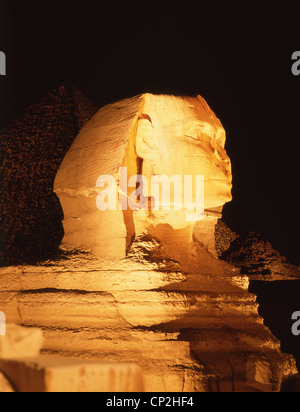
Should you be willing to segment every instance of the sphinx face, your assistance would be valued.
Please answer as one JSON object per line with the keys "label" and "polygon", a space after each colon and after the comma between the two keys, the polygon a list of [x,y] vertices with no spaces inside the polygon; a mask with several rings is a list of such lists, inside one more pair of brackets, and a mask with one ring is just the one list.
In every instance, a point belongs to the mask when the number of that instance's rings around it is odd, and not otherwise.
{"label": "sphinx face", "polygon": [[[199,221],[204,217],[196,211],[202,201],[203,210],[216,209],[231,201],[232,178],[230,160],[224,148],[225,142],[225,132],[220,122],[210,110],[204,100],[183,98],[168,96],[151,96],[146,100],[142,115],[139,121],[137,136],[137,152],[143,160],[143,173],[149,182],[152,176],[167,176],[172,180],[170,210],[167,214],[155,207],[152,213],[160,223],[168,223],[177,228],[182,228],[189,220]],[[176,187],[179,183],[180,176],[182,184],[183,212],[176,211]],[[197,178],[202,177],[204,181],[204,188],[197,187]],[[185,203],[184,194],[189,194]]]}
{"label": "sphinx face", "polygon": [[[231,170],[230,161],[225,151],[225,132],[219,120],[200,96],[194,98],[145,94],[133,98],[110,104],[100,109],[82,129],[70,148],[62,163],[55,180],[54,190],[60,200],[64,214],[63,223],[65,234],[62,244],[69,247],[92,250],[97,256],[105,258],[124,258],[133,238],[154,228],[159,238],[165,237],[167,232],[172,238],[174,230],[183,240],[195,238],[196,221],[206,227],[199,234],[199,239],[207,238],[208,230],[211,234],[209,243],[213,244],[214,224],[220,216],[220,208],[231,199]],[[131,194],[138,188],[141,193],[140,197],[148,207],[144,209],[127,207]],[[153,179],[165,178],[167,196],[163,196],[163,183],[151,184]],[[148,189],[144,194],[145,186],[134,179],[141,175],[148,183]],[[112,180],[111,191],[102,185],[102,178]],[[126,169],[126,177],[120,178],[120,169]],[[122,199],[122,207],[119,208],[118,193]],[[160,184],[162,188],[157,197],[157,189]],[[218,217],[212,215],[215,211],[219,213]],[[103,200],[99,208],[99,198]]]}

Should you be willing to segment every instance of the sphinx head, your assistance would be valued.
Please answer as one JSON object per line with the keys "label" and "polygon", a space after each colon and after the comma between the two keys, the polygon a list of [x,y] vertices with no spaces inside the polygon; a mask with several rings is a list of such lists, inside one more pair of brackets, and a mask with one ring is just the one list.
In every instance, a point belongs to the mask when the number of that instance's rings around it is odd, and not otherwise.
{"label": "sphinx head", "polygon": [[189,244],[196,238],[213,252],[214,246],[214,228],[224,204],[231,200],[231,163],[224,149],[225,141],[225,132],[220,122],[201,96],[193,98],[146,94],[104,107],[86,124],[73,144],[62,164],[55,181],[55,190],[61,201],[64,213],[65,244],[72,247],[89,249],[102,258],[123,258],[133,239],[144,234],[149,233],[164,243],[180,243]]}

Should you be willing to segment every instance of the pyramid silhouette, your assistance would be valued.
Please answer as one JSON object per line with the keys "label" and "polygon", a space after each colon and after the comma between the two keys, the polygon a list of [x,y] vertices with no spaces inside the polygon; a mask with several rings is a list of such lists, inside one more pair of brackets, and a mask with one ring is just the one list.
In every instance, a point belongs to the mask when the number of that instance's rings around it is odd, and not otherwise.
{"label": "pyramid silhouette", "polygon": [[63,214],[59,200],[53,192],[53,185],[56,173],[66,153],[82,126],[97,110],[91,101],[82,93],[74,87],[68,88],[63,86],[58,89],[49,92],[40,103],[30,106],[23,117],[12,122],[5,131],[0,134],[0,265],[30,263],[42,259],[56,252],[63,236],[62,218]]}

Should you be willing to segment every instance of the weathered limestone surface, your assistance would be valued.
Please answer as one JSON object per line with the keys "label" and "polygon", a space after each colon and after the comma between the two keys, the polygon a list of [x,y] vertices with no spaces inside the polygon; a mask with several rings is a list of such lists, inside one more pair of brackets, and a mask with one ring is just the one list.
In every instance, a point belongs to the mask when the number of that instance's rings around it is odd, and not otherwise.
{"label": "weathered limestone surface", "polygon": [[[12,324],[5,325],[5,334],[0,335],[0,363],[7,359],[13,358],[18,359],[39,356],[43,341],[43,336],[42,331],[36,328],[26,328],[21,326],[17,326]],[[8,379],[9,373],[5,375],[0,365],[0,393],[12,393],[16,391],[16,386]]]}
{"label": "weathered limestone surface", "polygon": [[43,357],[37,358],[28,358],[13,360],[0,360],[0,367],[13,383],[19,392],[32,392],[36,393],[43,392],[68,392],[143,392],[143,380],[140,368],[135,365],[124,364],[102,363],[94,361],[85,361],[73,359],[50,359]]}
{"label": "weathered limestone surface", "polygon": [[[231,200],[231,163],[224,149],[225,141],[225,132],[219,120],[211,110],[203,98],[199,96],[195,98],[145,94],[137,97],[106,106],[98,111],[83,128],[64,159],[55,179],[54,190],[60,199],[64,213],[64,223],[65,236],[62,244],[75,248],[89,249],[100,258],[124,258],[133,238],[147,232],[172,244],[171,250],[174,251],[173,236],[182,236],[182,244],[191,243],[193,236],[198,237],[214,254],[214,228],[224,204]],[[150,182],[153,176],[177,176],[183,180],[185,176],[205,176],[204,203],[205,214],[203,219],[196,215],[196,206],[192,206],[196,201],[195,187],[190,199],[186,198],[181,211],[176,210],[178,200],[173,189],[170,194],[170,210],[162,210],[166,205],[166,199],[160,197],[160,203],[156,196],[156,202],[160,204],[160,211],[151,205],[148,210],[131,211],[129,198],[137,183],[131,179],[141,174],[148,183],[148,190],[141,188],[144,198],[152,199],[154,195]],[[129,204],[126,210],[113,210],[99,211],[96,207],[96,199],[102,189],[97,186],[98,177],[108,175],[116,178],[118,195]],[[119,167],[127,168],[127,177],[121,178],[119,174]],[[187,223],[187,215],[192,215],[193,222]],[[176,233],[168,233],[168,228],[174,229]],[[179,244],[176,253],[180,252],[181,248]],[[202,219],[201,225],[195,223]],[[187,183],[183,188],[183,193],[187,187]]]}
{"label": "weathered limestone surface", "polygon": [[17,357],[33,357],[38,356],[42,347],[43,343],[43,336],[42,331],[36,328],[28,328],[17,326],[9,323],[6,327],[6,336],[0,336],[0,359],[8,359],[12,357],[16,358]]}
{"label": "weathered limestone surface", "polygon": [[[63,359],[59,357],[48,358],[39,355],[43,344],[43,335],[42,330],[35,328],[28,328],[9,324],[6,328],[6,336],[0,336],[0,392],[114,392],[118,391],[125,392],[140,392],[144,390],[144,383],[141,369],[135,364],[113,363],[108,363],[93,361],[84,361],[76,359]],[[34,318],[33,322],[43,323],[42,317],[47,318],[47,313],[42,310],[40,314]],[[18,307],[21,318],[23,317],[22,309]],[[38,312],[36,305],[34,310]]]}
{"label": "weathered limestone surface", "polygon": [[240,275],[239,271],[228,265],[224,272],[224,263],[216,260],[212,272],[207,272],[203,267],[197,272],[184,273],[177,263],[164,259],[163,251],[159,250],[161,261],[157,261],[158,249],[148,240],[138,240],[134,253],[122,262],[100,261],[87,254],[76,256],[72,259],[64,259],[58,262],[48,262],[38,267],[5,268],[0,279],[7,278],[1,285],[0,301],[2,310],[6,312],[8,320],[27,325],[35,325],[43,328],[45,338],[42,353],[47,355],[107,361],[137,363],[142,368],[146,391],[211,391],[278,390],[283,377],[297,373],[293,358],[280,352],[280,343],[263,324],[263,319],[258,315],[256,297],[248,292],[248,278]]}

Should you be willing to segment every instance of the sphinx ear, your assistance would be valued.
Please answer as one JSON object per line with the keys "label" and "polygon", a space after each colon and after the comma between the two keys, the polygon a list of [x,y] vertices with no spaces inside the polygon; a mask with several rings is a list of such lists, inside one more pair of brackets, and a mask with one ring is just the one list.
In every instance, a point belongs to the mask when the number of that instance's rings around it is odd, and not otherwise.
{"label": "sphinx ear", "polygon": [[136,139],[136,152],[138,156],[143,159],[154,159],[157,151],[157,147],[155,137],[154,128],[152,124],[151,119],[148,115],[143,115],[139,118],[138,123]]}

